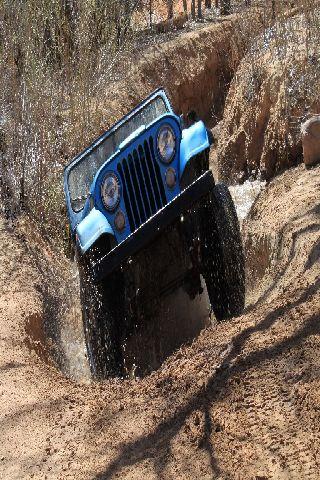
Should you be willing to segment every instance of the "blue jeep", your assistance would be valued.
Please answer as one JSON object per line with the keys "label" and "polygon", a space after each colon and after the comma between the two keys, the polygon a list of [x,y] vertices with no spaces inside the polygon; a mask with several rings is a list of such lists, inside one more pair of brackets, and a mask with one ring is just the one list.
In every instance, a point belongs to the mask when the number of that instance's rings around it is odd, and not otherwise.
{"label": "blue jeep", "polygon": [[202,121],[194,121],[185,129],[182,118],[175,114],[164,91],[160,88],[151,95],[74,159],[65,169],[64,186],[73,243],[79,268],[84,329],[89,362],[93,377],[101,378],[123,375],[123,352],[121,346],[137,326],[145,324],[159,301],[166,293],[182,286],[192,299],[201,294],[205,283],[212,310],[218,320],[238,315],[243,311],[245,294],[244,259],[238,221],[233,202],[226,186],[215,183],[209,164],[210,135]]}

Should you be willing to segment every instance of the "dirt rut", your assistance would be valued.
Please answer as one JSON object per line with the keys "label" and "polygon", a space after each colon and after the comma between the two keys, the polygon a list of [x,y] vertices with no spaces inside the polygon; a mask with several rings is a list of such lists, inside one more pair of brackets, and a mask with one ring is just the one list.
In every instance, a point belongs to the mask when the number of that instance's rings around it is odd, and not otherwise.
{"label": "dirt rut", "polygon": [[25,341],[27,337],[26,327],[31,315],[41,315],[43,308],[40,284],[42,276],[22,241],[1,222],[0,283],[0,322],[1,334],[0,367],[1,411],[0,447],[1,477],[7,479],[107,479],[111,478],[132,479],[213,479],[284,479],[319,478],[320,438],[319,356],[320,342],[320,302],[319,297],[320,259],[320,167],[309,170],[299,167],[284,174],[271,182],[255,203],[245,227],[245,239],[253,244],[265,235],[274,239],[264,275],[252,282],[251,301],[243,316],[207,329],[190,346],[181,348],[156,372],[145,378],[128,381],[113,380],[98,384],[76,384],[63,377],[55,368],[44,364]]}

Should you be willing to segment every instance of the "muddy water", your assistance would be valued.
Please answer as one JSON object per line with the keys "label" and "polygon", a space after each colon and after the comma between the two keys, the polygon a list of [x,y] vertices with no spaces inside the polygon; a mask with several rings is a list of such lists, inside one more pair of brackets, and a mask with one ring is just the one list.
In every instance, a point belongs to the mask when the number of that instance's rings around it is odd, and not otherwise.
{"label": "muddy water", "polygon": [[254,180],[247,180],[242,184],[229,187],[230,192],[233,198],[236,208],[238,217],[241,225],[243,221],[249,213],[250,209],[261,190],[264,190],[266,182],[262,181],[259,178]]}
{"label": "muddy water", "polygon": [[166,295],[161,298],[161,303],[154,312],[154,317],[137,334],[126,340],[123,349],[126,372],[128,377],[137,376],[145,376],[160,367],[164,360],[167,358],[183,344],[187,343],[198,336],[201,330],[210,325],[213,320],[211,314],[211,310],[207,291],[204,279],[202,277],[202,283],[203,293],[196,295],[193,301],[181,286],[173,292]]}
{"label": "muddy water", "polygon": [[69,377],[79,382],[86,382],[90,380],[90,374],[89,365],[87,359],[84,336],[82,327],[81,310],[78,305],[74,305],[68,312],[62,323],[61,321],[61,333],[60,340],[61,344],[60,346],[63,351],[63,355],[64,359],[63,368],[64,373]]}
{"label": "muddy water", "polygon": [[60,314],[59,325],[59,329],[60,367],[65,375],[74,380],[83,383],[90,381],[90,371],[87,356],[82,321],[82,316],[80,298],[80,286],[78,270],[75,261],[72,265],[71,279],[67,289],[67,293],[64,298],[64,304]]}

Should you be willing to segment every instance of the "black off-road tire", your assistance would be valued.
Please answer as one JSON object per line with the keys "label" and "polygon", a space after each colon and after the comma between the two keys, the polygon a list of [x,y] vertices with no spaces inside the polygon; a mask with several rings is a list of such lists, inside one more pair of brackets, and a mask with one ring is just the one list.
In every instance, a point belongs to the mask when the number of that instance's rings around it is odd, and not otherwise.
{"label": "black off-road tire", "polygon": [[206,202],[202,211],[202,239],[201,237],[203,270],[212,309],[218,321],[240,315],[244,309],[245,301],[245,263],[238,218],[233,201],[227,186],[221,183],[215,186]]}
{"label": "black off-road tire", "polygon": [[78,263],[79,267],[80,281],[80,291],[82,310],[83,325],[88,358],[91,374],[94,379],[101,380],[110,377],[117,377],[123,375],[123,359],[121,351],[120,321],[121,315],[121,311],[117,312],[119,293],[120,290],[116,292],[119,282],[115,274],[99,283],[94,283],[89,259],[81,259]]}

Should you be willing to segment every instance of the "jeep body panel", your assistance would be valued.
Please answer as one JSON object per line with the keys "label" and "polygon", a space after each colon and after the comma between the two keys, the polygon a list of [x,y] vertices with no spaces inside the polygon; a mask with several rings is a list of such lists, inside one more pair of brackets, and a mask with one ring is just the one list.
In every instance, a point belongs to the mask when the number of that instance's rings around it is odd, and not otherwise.
{"label": "jeep body panel", "polygon": [[79,246],[82,253],[85,253],[103,234],[107,234],[114,235],[113,229],[104,214],[95,208],[93,208],[87,216],[77,225],[76,230],[77,241]]}
{"label": "jeep body panel", "polygon": [[[71,230],[73,233],[77,224],[85,217],[88,212],[88,201],[83,210],[76,211],[72,208],[68,181],[71,170],[100,145],[125,123],[129,121],[132,118],[149,103],[156,98],[159,97],[163,100],[169,112],[179,121],[179,117],[175,116],[169,100],[163,88],[159,88],[138,105],[128,114],[113,125],[110,129],[105,132],[89,146],[74,158],[72,160],[64,169],[64,189],[68,214]],[[139,135],[139,131],[137,130],[135,135]],[[106,159],[106,163],[110,161],[110,159]]]}
{"label": "jeep body panel", "polygon": [[[128,143],[122,151],[119,151],[113,156],[100,168],[95,177],[92,186],[92,195],[94,206],[105,215],[109,222],[113,227],[115,214],[107,211],[103,204],[101,193],[101,187],[107,173],[114,172],[119,176],[121,184],[121,199],[118,207],[125,214],[126,220],[126,225],[123,231],[119,232],[114,228],[114,234],[118,243],[122,242],[142,224],[156,212],[180,193],[180,189],[178,180],[173,189],[165,188],[165,183],[164,178],[168,166],[164,164],[157,158],[156,145],[158,131],[164,125],[170,125],[174,131],[177,139],[181,139],[181,128],[177,117],[171,114],[167,114],[156,121],[142,131]],[[147,166],[148,170],[146,176],[141,170],[141,175],[137,170],[137,165],[133,165],[133,161],[139,164],[140,156],[149,156],[153,156],[155,160],[158,171],[157,179],[153,182],[148,178],[153,173],[151,170],[152,166]],[[137,197],[143,197],[142,186],[139,184],[138,192],[129,193],[130,188],[126,187],[126,175],[134,182],[133,176],[141,176],[141,182],[146,191],[151,190],[153,195],[147,193],[148,197],[143,204],[141,211],[137,205],[141,203]],[[170,166],[176,169],[178,177],[179,173],[179,158],[180,142],[178,141],[175,157]],[[156,205],[152,205],[152,198],[157,196],[159,193],[163,198],[155,200]],[[125,201],[125,195],[136,198],[130,198],[129,201]],[[143,212],[144,208],[148,208],[152,212]],[[158,193],[158,189],[163,191]]]}
{"label": "jeep body panel", "polygon": [[[65,169],[64,186],[71,230],[73,237],[77,239],[78,246],[82,254],[86,253],[102,235],[107,234],[114,236],[116,246],[119,245],[133,235],[149,220],[168,205],[181,194],[181,186],[180,181],[186,166],[191,159],[210,147],[205,125],[200,121],[188,128],[182,130],[180,117],[176,116],[164,91],[160,88],[151,95],[126,116],[100,137],[72,161]],[[79,165],[85,165],[86,158],[93,158],[109,138],[113,141],[112,135],[117,135],[118,130],[132,119],[134,125],[135,115],[140,115],[150,102],[155,101],[159,97],[163,100],[166,110],[149,124],[141,125],[119,142],[109,156],[102,161],[92,177],[84,195],[84,188],[82,189],[81,208],[75,209],[70,196],[69,175]],[[174,133],[176,140],[176,147],[173,159],[168,165],[162,161],[158,151],[157,141],[159,131],[164,126],[170,126]],[[115,210],[111,212],[107,210],[103,202],[101,192],[105,178],[110,173],[116,175],[119,181],[120,195],[120,201]],[[169,167],[175,170],[176,184],[171,189],[166,183],[166,174]],[[125,215],[125,227],[120,231],[115,227],[115,215],[120,211]],[[80,174],[79,183],[83,180]]]}
{"label": "jeep body panel", "polygon": [[144,248],[148,243],[152,241],[169,225],[178,219],[196,204],[214,188],[215,182],[211,171],[207,171],[194,182],[173,199],[164,207],[142,225],[122,243],[118,245],[106,255],[96,262],[93,273],[95,280],[99,281],[109,274],[120,265],[127,258],[135,254]]}
{"label": "jeep body panel", "polygon": [[180,180],[182,176],[186,166],[190,159],[194,157],[210,147],[210,145],[206,128],[202,121],[199,121],[190,127],[182,130],[182,137],[180,147]]}

